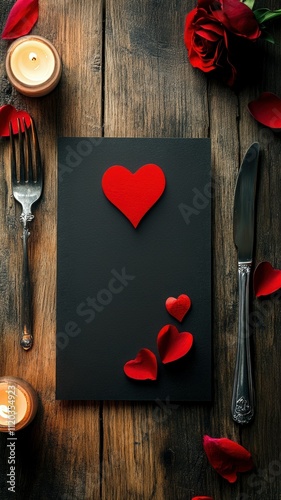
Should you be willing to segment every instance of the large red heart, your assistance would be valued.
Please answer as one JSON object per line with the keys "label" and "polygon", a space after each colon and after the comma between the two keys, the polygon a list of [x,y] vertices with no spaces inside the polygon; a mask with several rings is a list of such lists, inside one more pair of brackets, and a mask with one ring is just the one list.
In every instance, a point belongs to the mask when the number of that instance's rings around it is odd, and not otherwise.
{"label": "large red heart", "polygon": [[175,361],[181,358],[188,353],[192,346],[193,342],[193,335],[188,332],[179,332],[175,326],[168,324],[163,327],[158,334],[157,339],[157,343],[158,349],[162,362],[165,364]]}
{"label": "large red heart", "polygon": [[167,299],[165,304],[166,306],[167,311],[175,318],[180,322],[181,322],[189,310],[191,306],[191,300],[186,294],[182,294],[177,297],[179,298],[170,297]]}
{"label": "large red heart", "polygon": [[124,371],[126,375],[130,378],[137,380],[156,380],[157,376],[157,362],[156,357],[153,352],[146,348],[142,348],[138,353],[135,359],[129,361],[125,363],[124,367]]}
{"label": "large red heart", "polygon": [[137,227],[143,217],[158,200],[164,191],[166,183],[165,176],[161,168],[154,164],[146,164],[133,173],[123,166],[115,165],[109,168],[104,174],[102,178],[102,188],[105,195],[112,204],[116,207],[128,218],[135,228]]}
{"label": "large red heart", "polygon": [[23,132],[23,117],[25,120],[27,128],[30,126],[30,115],[25,111],[21,110],[17,110],[11,105],[4,105],[0,107],[0,137],[6,137],[10,135],[9,127],[9,123],[12,123],[13,132],[16,133],[18,132],[18,128],[17,119],[19,118],[21,122],[21,127]]}
{"label": "large red heart", "polygon": [[269,262],[264,261],[259,264],[256,268],[254,274],[253,281],[254,279],[254,288],[256,297],[268,295],[276,291],[281,288],[281,270],[273,268]]}

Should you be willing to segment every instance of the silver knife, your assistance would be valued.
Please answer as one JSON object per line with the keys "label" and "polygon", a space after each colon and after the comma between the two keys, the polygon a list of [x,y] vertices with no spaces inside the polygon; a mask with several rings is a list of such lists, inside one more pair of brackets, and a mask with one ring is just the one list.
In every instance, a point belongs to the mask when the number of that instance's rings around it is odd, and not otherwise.
{"label": "silver knife", "polygon": [[238,253],[238,273],[239,295],[239,312],[238,337],[236,363],[232,398],[231,411],[233,420],[240,424],[247,424],[254,418],[254,392],[251,363],[249,318],[249,285],[252,261],[253,259],[254,235],[255,217],[255,202],[257,178],[259,155],[260,148],[259,143],[253,143],[248,150],[241,165],[238,177],[235,191],[233,220],[234,240]]}

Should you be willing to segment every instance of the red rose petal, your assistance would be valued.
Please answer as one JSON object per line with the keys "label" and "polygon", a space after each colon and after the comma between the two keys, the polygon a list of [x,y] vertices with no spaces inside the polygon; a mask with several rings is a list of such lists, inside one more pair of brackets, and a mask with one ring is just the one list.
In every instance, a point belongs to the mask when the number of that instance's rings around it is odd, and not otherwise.
{"label": "red rose petal", "polygon": [[[214,58],[208,57],[202,57],[201,53],[194,45],[194,38],[195,36],[194,23],[196,23],[197,16],[200,11],[199,9],[195,8],[186,16],[184,31],[184,40],[188,53],[189,60],[191,64],[194,68],[198,68],[204,72],[208,72],[212,71],[216,69],[216,64]],[[196,26],[196,33],[198,29]]]}
{"label": "red rose petal", "polygon": [[220,0],[222,10],[213,9],[213,14],[215,18],[219,15],[218,19],[232,32],[239,36],[244,37],[250,40],[255,40],[260,37],[261,33],[260,27],[254,14],[252,10],[246,5],[238,0]]}
{"label": "red rose petal", "polygon": [[254,274],[253,280],[254,284],[254,289],[256,297],[265,296],[270,294],[276,291],[281,288],[281,270],[273,268],[269,262],[264,261],[259,264],[256,268]]}
{"label": "red rose petal", "polygon": [[281,99],[276,95],[270,92],[263,92],[259,97],[259,98],[249,103],[248,106],[249,111],[254,118],[260,123],[274,130],[279,131],[281,130]]}
{"label": "red rose petal", "polygon": [[193,497],[192,500],[213,500],[213,497],[207,496],[195,496],[197,497]]}
{"label": "red rose petal", "polygon": [[212,466],[223,478],[227,479],[230,483],[234,483],[237,479],[237,472],[245,472],[251,470],[254,466],[251,455],[244,447],[233,441],[227,438],[213,438],[207,435],[205,435],[203,439],[203,444],[205,452],[209,461]]}
{"label": "red rose petal", "polygon": [[142,348],[138,353],[135,359],[129,361],[125,363],[124,367],[124,371],[126,375],[130,378],[137,380],[156,380],[157,376],[157,362],[156,357],[153,352],[146,348]]}
{"label": "red rose petal", "polygon": [[192,346],[193,342],[193,335],[188,332],[184,332],[180,333],[176,327],[172,325],[165,325],[159,332],[157,338],[157,343],[158,349],[161,359],[164,364],[172,362],[177,360],[181,358],[188,353]]}
{"label": "red rose petal", "polygon": [[30,125],[31,116],[25,111],[21,110],[17,110],[11,105],[4,105],[0,107],[0,137],[8,137],[10,132],[9,131],[9,123],[12,123],[13,132],[16,133],[18,132],[18,126],[17,119],[20,118],[21,122],[22,131],[24,131],[23,126],[23,118],[25,119],[26,125],[28,128]]}
{"label": "red rose petal", "polygon": [[38,0],[17,0],[10,12],[2,34],[2,39],[14,39],[27,34],[31,31],[38,18]]}
{"label": "red rose petal", "polygon": [[175,318],[180,322],[181,322],[189,310],[191,306],[191,300],[188,295],[182,294],[177,297],[179,298],[170,297],[167,299],[165,304],[166,306],[167,311]]}

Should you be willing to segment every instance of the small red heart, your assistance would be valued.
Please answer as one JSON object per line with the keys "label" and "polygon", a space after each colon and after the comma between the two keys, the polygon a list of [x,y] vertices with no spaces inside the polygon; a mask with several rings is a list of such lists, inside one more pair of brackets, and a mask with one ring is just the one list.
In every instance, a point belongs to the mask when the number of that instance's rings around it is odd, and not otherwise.
{"label": "small red heart", "polygon": [[142,348],[138,353],[135,359],[129,361],[125,363],[124,367],[124,371],[126,375],[130,378],[137,380],[156,380],[157,376],[157,362],[156,357],[153,352],[146,348]]}
{"label": "small red heart", "polygon": [[165,176],[161,168],[154,164],[146,164],[133,173],[123,166],[115,165],[109,168],[104,174],[102,178],[102,188],[105,195],[111,203],[121,211],[129,220],[135,228],[137,227],[143,217],[158,200],[164,192],[166,181]]}
{"label": "small red heart", "polygon": [[189,310],[191,306],[191,300],[188,295],[182,294],[177,297],[179,298],[170,297],[167,299],[165,304],[166,308],[170,315],[177,319],[180,323]]}
{"label": "small red heart", "polygon": [[273,268],[269,262],[264,261],[259,264],[256,268],[254,274],[253,281],[254,279],[254,288],[256,297],[268,295],[276,291],[281,288],[281,270]]}
{"label": "small red heart", "polygon": [[23,117],[25,120],[27,128],[30,126],[30,115],[25,111],[21,110],[17,110],[11,105],[4,105],[0,107],[0,137],[8,137],[10,133],[9,128],[9,123],[12,123],[13,132],[16,133],[18,132],[18,126],[17,119],[20,119],[22,131],[24,131],[23,124]]}
{"label": "small red heart", "polygon": [[172,325],[168,324],[163,327],[158,334],[157,339],[157,343],[158,349],[161,359],[164,364],[172,362],[177,360],[181,358],[188,353],[192,346],[193,342],[193,335],[188,332],[184,332],[180,333],[176,327]]}

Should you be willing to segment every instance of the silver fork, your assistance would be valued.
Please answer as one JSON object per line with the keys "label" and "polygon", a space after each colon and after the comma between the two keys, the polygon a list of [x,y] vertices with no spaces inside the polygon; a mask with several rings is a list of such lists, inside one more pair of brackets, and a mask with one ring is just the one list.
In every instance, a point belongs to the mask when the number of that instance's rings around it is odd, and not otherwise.
{"label": "silver fork", "polygon": [[22,320],[22,327],[20,340],[20,344],[24,350],[28,350],[33,346],[32,323],[31,298],[30,276],[29,271],[28,246],[27,244],[30,233],[28,227],[28,223],[32,221],[34,217],[31,212],[32,205],[39,199],[42,193],[43,181],[41,157],[36,129],[32,118],[30,128],[27,127],[24,118],[21,122],[18,118],[17,122],[18,128],[18,132],[14,133],[11,121],[10,125],[11,161],[12,190],[14,198],[22,205],[22,212],[20,216],[20,220],[23,225],[23,232],[22,236],[23,244],[23,271],[22,294],[22,312],[21,316]]}

